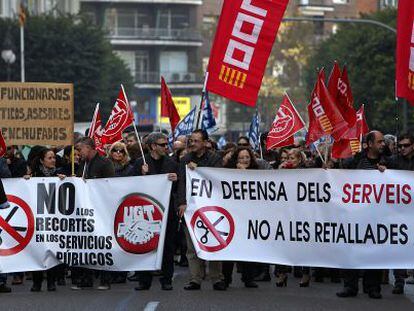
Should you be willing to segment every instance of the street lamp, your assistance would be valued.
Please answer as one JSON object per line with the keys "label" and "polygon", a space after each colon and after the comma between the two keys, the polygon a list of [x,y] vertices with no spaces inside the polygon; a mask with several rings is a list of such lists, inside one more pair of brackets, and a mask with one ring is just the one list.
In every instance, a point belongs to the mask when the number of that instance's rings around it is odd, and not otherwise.
{"label": "street lamp", "polygon": [[11,70],[10,66],[14,63],[16,59],[16,55],[14,53],[12,49],[12,43],[10,38],[9,31],[7,31],[6,35],[4,40],[3,49],[1,53],[1,56],[7,65],[7,81],[10,81]]}

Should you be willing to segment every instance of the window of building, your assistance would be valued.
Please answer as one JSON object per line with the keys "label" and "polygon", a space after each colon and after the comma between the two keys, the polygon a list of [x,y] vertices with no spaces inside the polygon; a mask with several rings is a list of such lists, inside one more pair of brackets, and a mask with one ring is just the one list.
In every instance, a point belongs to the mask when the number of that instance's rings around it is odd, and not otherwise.
{"label": "window of building", "polygon": [[333,4],[348,4],[349,2],[349,0],[333,0]]}
{"label": "window of building", "polygon": [[188,56],[186,51],[164,51],[160,53],[160,74],[164,76],[167,81],[176,82],[180,81],[181,76],[186,73],[187,73],[188,69]]}
{"label": "window of building", "polygon": [[189,22],[189,11],[181,9],[180,10],[173,8],[166,8],[158,10],[157,15],[157,28],[178,29],[188,28],[190,23]]}
{"label": "window of building", "polygon": [[398,3],[398,0],[382,0],[382,6],[385,7],[396,7]]}

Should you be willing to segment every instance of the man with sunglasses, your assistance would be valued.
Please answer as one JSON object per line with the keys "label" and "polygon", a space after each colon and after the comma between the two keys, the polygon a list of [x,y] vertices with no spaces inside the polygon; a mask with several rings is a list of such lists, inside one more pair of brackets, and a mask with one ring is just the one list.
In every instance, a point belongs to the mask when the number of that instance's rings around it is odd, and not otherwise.
{"label": "man with sunglasses", "polygon": [[[398,153],[391,158],[390,163],[390,169],[414,171],[414,135],[407,133],[405,133],[399,136],[397,145]],[[407,271],[402,269],[394,270],[394,276],[395,280],[394,283],[394,287],[391,293],[399,295],[404,293],[405,279],[407,276]]]}
{"label": "man with sunglasses", "polygon": [[[134,169],[135,175],[140,176],[146,175],[167,174],[167,179],[173,182],[170,200],[167,225],[164,246],[163,260],[161,269],[163,275],[160,280],[162,290],[172,290],[172,279],[174,271],[174,255],[175,237],[177,230],[178,221],[175,208],[176,184],[177,180],[178,164],[168,157],[168,144],[166,135],[159,132],[153,132],[147,136],[147,145],[149,148],[149,153],[145,157],[147,163],[145,165],[142,158],[137,161]],[[152,276],[151,272],[138,272],[139,285],[134,290],[148,290],[151,286],[152,280]]]}

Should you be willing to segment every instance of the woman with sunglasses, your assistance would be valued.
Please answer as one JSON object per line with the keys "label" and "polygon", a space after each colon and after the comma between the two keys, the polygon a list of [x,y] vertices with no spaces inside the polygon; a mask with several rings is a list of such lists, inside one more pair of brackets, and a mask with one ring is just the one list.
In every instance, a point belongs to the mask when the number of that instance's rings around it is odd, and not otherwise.
{"label": "woman with sunglasses", "polygon": [[[239,146],[233,153],[225,166],[226,168],[241,169],[258,169],[258,165],[254,154],[249,147]],[[256,288],[259,286],[254,281],[254,276],[256,264],[255,263],[241,262],[242,280],[247,288]],[[224,276],[224,280],[227,287],[231,284],[233,271],[234,262],[226,262],[228,261],[222,263],[222,271]]]}
{"label": "woman with sunglasses", "polygon": [[115,177],[120,177],[131,176],[132,169],[132,165],[130,164],[130,160],[128,152],[125,144],[121,142],[114,142],[116,143],[112,144],[109,150],[108,156],[109,158],[112,162],[114,166],[115,172]]}

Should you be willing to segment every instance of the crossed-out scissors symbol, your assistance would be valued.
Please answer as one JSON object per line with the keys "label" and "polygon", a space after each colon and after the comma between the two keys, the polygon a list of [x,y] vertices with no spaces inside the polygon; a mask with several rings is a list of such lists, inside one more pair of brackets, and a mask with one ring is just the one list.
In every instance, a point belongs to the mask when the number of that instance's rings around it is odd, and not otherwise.
{"label": "crossed-out scissors symbol", "polygon": [[[18,206],[15,206],[8,215],[5,219],[6,222],[9,222],[19,208]],[[16,226],[12,226],[13,229],[17,232],[26,232],[28,228]],[[2,245],[3,241],[0,235],[0,245]],[[3,230],[0,226],[0,234],[1,234]]]}
{"label": "crossed-out scissors symbol", "polygon": [[[200,242],[203,244],[207,244],[208,242],[208,235],[210,232],[209,228],[206,226],[202,220],[198,220],[196,223],[197,228],[205,230],[204,235],[200,238]],[[212,225],[215,227],[225,218],[224,216],[220,216]],[[222,236],[228,236],[229,234],[229,233],[217,230],[215,231],[220,234]]]}

